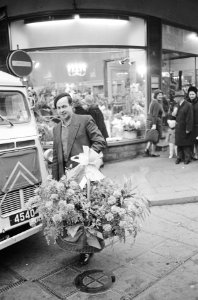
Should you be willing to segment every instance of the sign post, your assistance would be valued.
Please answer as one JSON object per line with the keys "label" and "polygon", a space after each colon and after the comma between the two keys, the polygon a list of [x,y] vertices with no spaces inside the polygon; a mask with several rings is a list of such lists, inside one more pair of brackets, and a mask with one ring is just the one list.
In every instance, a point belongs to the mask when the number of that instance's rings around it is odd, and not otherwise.
{"label": "sign post", "polygon": [[30,56],[24,51],[20,50],[17,50],[8,55],[6,63],[8,68],[12,74],[19,77],[23,77],[27,76],[31,73],[33,68],[33,64]]}

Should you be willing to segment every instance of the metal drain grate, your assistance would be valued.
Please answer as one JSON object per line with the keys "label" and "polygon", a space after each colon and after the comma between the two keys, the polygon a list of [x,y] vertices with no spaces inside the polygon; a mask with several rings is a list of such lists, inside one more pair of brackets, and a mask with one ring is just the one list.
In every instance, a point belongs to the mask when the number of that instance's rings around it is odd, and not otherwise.
{"label": "metal drain grate", "polygon": [[5,266],[1,266],[1,269],[5,270],[4,274],[5,272],[6,274],[6,269],[10,275],[14,277],[13,278],[17,280],[16,282],[11,282],[7,284],[4,287],[0,288],[0,294],[1,294],[9,290],[18,286],[19,286],[27,281],[27,280],[11,269],[9,267]]}
{"label": "metal drain grate", "polygon": [[113,273],[102,271],[104,270],[87,270],[80,274],[75,278],[75,284],[78,289],[83,292],[90,293],[97,293],[108,290],[115,281],[115,277],[113,274]]}

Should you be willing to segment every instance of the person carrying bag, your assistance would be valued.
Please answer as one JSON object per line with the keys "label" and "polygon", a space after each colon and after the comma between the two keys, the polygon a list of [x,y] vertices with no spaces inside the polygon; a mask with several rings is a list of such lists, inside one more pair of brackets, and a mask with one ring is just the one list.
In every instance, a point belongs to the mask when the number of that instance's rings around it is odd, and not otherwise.
{"label": "person carrying bag", "polygon": [[151,101],[147,118],[146,130],[145,139],[148,142],[144,151],[144,156],[147,157],[151,156],[152,157],[158,157],[159,155],[156,151],[156,145],[158,142],[162,134],[162,119],[163,111],[162,104],[163,92],[159,89],[158,89],[154,91],[154,93],[153,100]]}

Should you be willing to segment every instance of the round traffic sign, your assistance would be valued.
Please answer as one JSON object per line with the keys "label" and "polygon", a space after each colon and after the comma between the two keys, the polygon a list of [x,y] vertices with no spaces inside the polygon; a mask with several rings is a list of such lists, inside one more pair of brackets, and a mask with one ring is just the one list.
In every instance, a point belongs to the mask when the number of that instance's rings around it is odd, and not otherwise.
{"label": "round traffic sign", "polygon": [[19,77],[22,77],[27,76],[31,73],[33,68],[33,64],[30,56],[24,51],[20,50],[17,50],[13,52],[7,57],[7,65],[10,71],[15,75]]}

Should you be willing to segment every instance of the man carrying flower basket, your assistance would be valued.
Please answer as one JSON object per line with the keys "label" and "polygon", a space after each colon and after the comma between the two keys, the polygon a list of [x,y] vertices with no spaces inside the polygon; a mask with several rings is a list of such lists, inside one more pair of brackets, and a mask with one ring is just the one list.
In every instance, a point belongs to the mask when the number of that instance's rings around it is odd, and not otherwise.
{"label": "man carrying flower basket", "polygon": [[[30,199],[28,203],[28,208],[37,207],[38,212],[42,220],[44,234],[49,244],[51,237],[63,249],[71,251],[76,251],[80,253],[80,263],[84,264],[88,263],[90,258],[94,252],[101,251],[105,245],[104,238],[112,238],[117,236],[124,242],[129,233],[134,238],[140,228],[139,221],[143,219],[149,211],[148,201],[134,190],[130,178],[121,188],[109,179],[104,177],[97,167],[100,156],[98,153],[105,147],[105,141],[97,128],[91,116],[74,115],[72,111],[71,98],[69,94],[61,94],[55,100],[55,106],[62,120],[54,129],[53,161],[52,176],[35,191],[35,196]],[[72,164],[72,168],[67,170],[65,175],[65,167],[70,167]]]}

